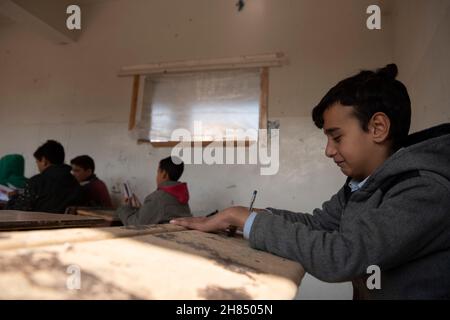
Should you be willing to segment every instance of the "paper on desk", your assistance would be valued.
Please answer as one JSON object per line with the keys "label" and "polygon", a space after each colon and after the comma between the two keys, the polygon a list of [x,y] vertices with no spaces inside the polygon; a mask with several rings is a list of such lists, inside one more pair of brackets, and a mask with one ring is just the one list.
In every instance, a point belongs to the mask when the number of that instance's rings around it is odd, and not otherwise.
{"label": "paper on desk", "polygon": [[9,201],[9,198],[8,193],[15,191],[19,191],[21,190],[12,185],[8,183],[8,186],[2,185],[0,183],[0,201]]}
{"label": "paper on desk", "polygon": [[7,194],[2,192],[1,190],[0,193],[0,201],[9,201],[9,198]]}

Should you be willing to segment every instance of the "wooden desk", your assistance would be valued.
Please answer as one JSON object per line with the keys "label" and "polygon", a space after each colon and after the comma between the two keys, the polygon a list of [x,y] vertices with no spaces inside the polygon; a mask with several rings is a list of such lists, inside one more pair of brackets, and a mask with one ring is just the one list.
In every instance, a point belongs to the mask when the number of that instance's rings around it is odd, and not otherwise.
{"label": "wooden desk", "polygon": [[[303,268],[297,263],[264,252],[251,249],[246,240],[236,237],[230,238],[225,235],[211,234],[187,230],[181,227],[172,225],[152,225],[141,227],[128,227],[73,229],[0,233],[0,299],[293,299],[304,274]],[[80,269],[81,290],[69,290],[66,285],[69,278],[74,276],[67,271],[70,265]]]}
{"label": "wooden desk", "polygon": [[11,210],[0,210],[0,231],[21,230],[46,229],[56,228],[83,227],[96,227],[107,226],[108,222],[100,218],[88,217],[66,214],[57,214],[38,212],[31,212]]}
{"label": "wooden desk", "polygon": [[108,221],[110,226],[121,226],[123,225],[115,210],[113,209],[94,209],[86,207],[87,208],[81,207],[77,208],[76,209],[76,214],[81,216],[85,216],[101,218],[107,221]]}

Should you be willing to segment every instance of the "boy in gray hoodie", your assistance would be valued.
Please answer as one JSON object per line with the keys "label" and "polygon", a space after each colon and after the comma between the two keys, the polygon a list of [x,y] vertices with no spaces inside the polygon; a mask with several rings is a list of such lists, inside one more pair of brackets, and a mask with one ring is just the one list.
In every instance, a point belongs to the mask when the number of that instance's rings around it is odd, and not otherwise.
{"label": "boy in gray hoodie", "polygon": [[124,225],[141,225],[167,223],[173,218],[180,217],[192,217],[189,205],[188,206],[189,194],[187,184],[178,181],[184,170],[184,163],[180,160],[178,164],[174,163],[170,157],[161,160],[158,167],[156,180],[158,189],[146,197],[142,206],[139,204],[132,204],[134,199],[125,199],[125,204],[117,209],[118,215]]}
{"label": "boy in gray hoodie", "polygon": [[[313,119],[318,128],[323,129],[328,139],[325,152],[348,178],[343,187],[319,208],[311,214],[297,213],[271,208],[255,210],[249,214],[248,208],[240,207],[229,208],[209,218],[197,218],[175,219],[172,223],[208,232],[228,229],[231,225],[241,229],[253,248],[264,250],[301,263],[307,272],[324,281],[331,282],[353,281],[354,299],[450,299],[450,124],[445,124],[409,135],[411,112],[410,100],[406,87],[396,79],[397,67],[392,64],[376,71],[363,71],[352,77],[343,80],[331,89],[313,110]],[[372,282],[372,273],[379,271],[379,281]]]}

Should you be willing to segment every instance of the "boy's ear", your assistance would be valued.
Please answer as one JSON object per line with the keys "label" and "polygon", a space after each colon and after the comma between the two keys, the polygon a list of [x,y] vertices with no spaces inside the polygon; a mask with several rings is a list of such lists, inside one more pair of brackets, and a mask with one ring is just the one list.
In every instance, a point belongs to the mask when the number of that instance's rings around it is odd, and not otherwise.
{"label": "boy's ear", "polygon": [[167,179],[169,178],[168,173],[166,171],[159,168],[158,169],[158,170],[161,174],[162,179],[166,180]]}
{"label": "boy's ear", "polygon": [[50,161],[44,156],[43,156],[40,161],[43,162],[43,163],[45,166],[50,165]]}
{"label": "boy's ear", "polygon": [[386,141],[388,139],[390,130],[390,120],[388,116],[384,113],[382,112],[376,112],[372,117],[369,123],[369,129],[372,135],[374,142],[378,143],[382,143]]}

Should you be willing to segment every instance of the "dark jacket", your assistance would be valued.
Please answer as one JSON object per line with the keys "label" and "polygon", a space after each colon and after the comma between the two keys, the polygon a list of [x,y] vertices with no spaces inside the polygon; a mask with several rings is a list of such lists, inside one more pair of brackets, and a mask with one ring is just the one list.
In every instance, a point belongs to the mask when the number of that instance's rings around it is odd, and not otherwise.
{"label": "dark jacket", "polygon": [[167,223],[172,219],[178,217],[188,217],[192,216],[188,203],[189,197],[188,189],[186,183],[167,181],[161,184],[158,189],[146,197],[143,205],[139,208],[134,208],[128,205],[122,206],[117,209],[117,213],[124,225],[141,225]]}
{"label": "dark jacket", "polygon": [[60,165],[52,165],[46,169],[41,173],[34,176],[27,181],[24,192],[12,198],[7,204],[6,209],[28,211],[33,211],[55,213],[63,213],[68,206],[83,205],[85,201],[83,198],[80,185],[71,173],[71,167],[67,165],[64,164]]}
{"label": "dark jacket", "polygon": [[[445,124],[411,135],[406,145],[383,163],[370,177],[361,189],[353,193],[349,193],[346,185],[319,209],[314,210],[312,215],[268,208],[273,212],[257,214],[250,233],[250,243],[252,247],[270,252],[300,262],[307,272],[324,281],[331,282],[353,281],[355,298],[362,299],[450,299],[450,124]],[[367,273],[367,267],[377,265],[381,271],[381,289],[368,289],[366,281],[372,272]]]}

